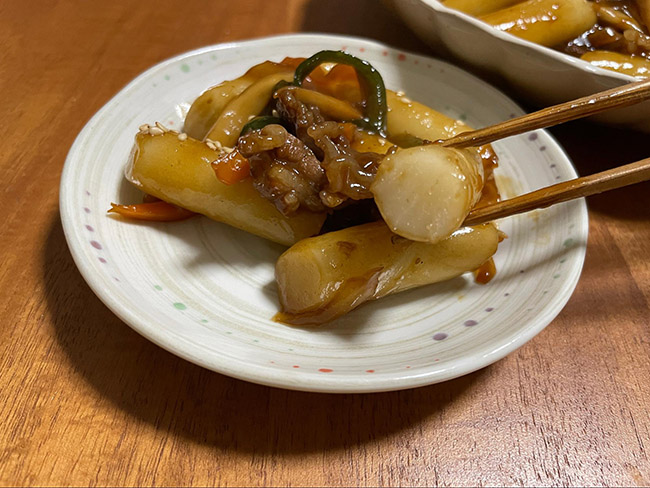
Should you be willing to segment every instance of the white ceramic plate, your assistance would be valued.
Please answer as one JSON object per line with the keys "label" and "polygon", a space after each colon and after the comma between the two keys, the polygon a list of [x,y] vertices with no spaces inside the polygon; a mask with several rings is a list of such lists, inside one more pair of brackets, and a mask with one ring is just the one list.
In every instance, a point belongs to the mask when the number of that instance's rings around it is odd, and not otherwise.
{"label": "white ceramic plate", "polygon": [[[580,59],[497,30],[473,17],[446,7],[436,0],[390,0],[394,7],[407,25],[436,51],[449,53],[454,57],[484,73],[490,73],[504,80],[520,95],[541,107],[563,102],[635,81],[634,77],[597,67]],[[650,101],[633,106],[605,112],[590,118],[597,122],[650,132]]]}
{"label": "white ceramic plate", "polygon": [[[66,238],[78,268],[97,296],[126,323],[158,345],[190,361],[220,373],[263,384],[294,389],[329,392],[365,392],[402,389],[435,383],[477,370],[505,356],[539,333],[559,312],[576,286],[584,259],[588,224],[585,203],[576,201],[503,221],[501,227],[509,236],[495,256],[499,274],[488,286],[476,285],[470,275],[366,304],[335,322],[315,329],[290,327],[270,321],[278,308],[272,269],[282,247],[200,216],[180,223],[129,223],[107,216],[106,211],[112,201],[127,203],[139,201],[140,193],[124,181],[123,169],[139,125],[159,121],[171,128],[180,128],[189,103],[210,85],[236,77],[252,65],[267,59],[279,60],[286,56],[307,56],[323,49],[342,49],[369,60],[383,74],[387,87],[404,90],[409,96],[478,127],[518,115],[522,111],[500,92],[453,66],[361,39],[318,35],[291,35],[209,47],[166,60],[138,77],[111,100],[87,123],[69,152],[61,182],[60,207]],[[497,174],[504,194],[509,196],[576,176],[567,156],[546,132],[538,131],[494,144],[502,162]]]}

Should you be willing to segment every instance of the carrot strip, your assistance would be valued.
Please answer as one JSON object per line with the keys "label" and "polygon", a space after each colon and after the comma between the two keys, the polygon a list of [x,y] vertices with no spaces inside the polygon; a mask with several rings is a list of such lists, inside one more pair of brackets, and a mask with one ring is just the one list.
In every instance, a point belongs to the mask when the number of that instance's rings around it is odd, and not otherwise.
{"label": "carrot strip", "polygon": [[[337,64],[330,69],[326,69],[322,66],[316,67],[303,82],[303,87],[315,90],[320,92],[355,104],[363,102],[363,96],[356,71],[352,66],[341,64]],[[287,57],[278,64],[280,64],[294,69],[302,63],[306,58],[293,58]]]}
{"label": "carrot strip", "polygon": [[361,87],[355,69],[351,66],[342,64],[338,64],[326,71],[321,65],[309,74],[303,83],[303,87],[310,88],[323,93],[346,101],[355,104],[362,103],[364,98]]}
{"label": "carrot strip", "polygon": [[158,201],[154,202],[131,205],[122,205],[111,203],[111,209],[108,210],[109,213],[116,213],[122,216],[130,219],[150,221],[177,221],[186,219],[196,214],[191,211],[163,201]]}
{"label": "carrot strip", "polygon": [[231,152],[224,157],[218,159],[212,163],[212,167],[218,179],[223,183],[227,185],[231,185],[243,180],[250,176],[250,162],[236,150]]}

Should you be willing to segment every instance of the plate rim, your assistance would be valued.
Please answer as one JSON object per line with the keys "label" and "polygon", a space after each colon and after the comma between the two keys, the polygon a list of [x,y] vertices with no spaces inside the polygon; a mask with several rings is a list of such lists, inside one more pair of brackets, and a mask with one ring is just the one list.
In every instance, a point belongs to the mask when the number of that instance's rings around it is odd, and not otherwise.
{"label": "plate rim", "polygon": [[[585,244],[581,246],[572,271],[572,279],[564,282],[561,288],[562,296],[553,306],[540,312],[536,319],[539,325],[520,330],[504,345],[479,356],[461,357],[448,361],[446,369],[429,371],[424,373],[404,372],[400,377],[387,377],[378,373],[368,377],[341,377],[307,373],[298,381],[292,381],[281,371],[250,364],[243,370],[195,356],[176,344],[152,333],[150,328],[140,324],[141,319],[104,290],[103,284],[87,264],[80,250],[75,245],[75,232],[72,227],[73,218],[66,207],[68,191],[72,191],[72,185],[66,185],[74,166],[74,157],[86,139],[91,137],[92,127],[117,100],[154,73],[191,56],[229,49],[247,47],[270,40],[294,42],[299,39],[316,41],[323,38],[341,43],[360,43],[399,54],[404,54],[432,61],[488,87],[522,113],[520,106],[499,89],[464,70],[443,60],[397,48],[377,41],[360,37],[307,33],[268,36],[211,45],[184,52],[157,63],[138,75],[115,94],[88,120],[75,139],[66,158],[60,180],[59,209],[65,237],[73,259],[82,276],[93,292],[116,316],[131,328],[150,341],[171,353],[204,368],[238,379],[268,386],[304,391],[330,393],[362,393],[392,391],[425,386],[459,377],[479,370],[501,359],[525,344],[542,331],[560,312],[571,297],[579,280],[585,259],[588,230],[588,216],[586,203],[582,200],[575,204],[579,206],[580,227],[575,230]],[[543,131],[566,160],[573,176],[577,176],[573,163],[559,143],[548,132]]]}

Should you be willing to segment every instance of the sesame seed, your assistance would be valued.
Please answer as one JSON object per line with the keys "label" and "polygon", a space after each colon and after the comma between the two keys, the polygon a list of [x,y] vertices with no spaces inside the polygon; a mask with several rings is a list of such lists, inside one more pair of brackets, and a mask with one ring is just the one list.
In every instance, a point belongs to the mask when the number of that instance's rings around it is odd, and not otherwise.
{"label": "sesame seed", "polygon": [[158,127],[151,127],[148,132],[151,135],[155,136],[164,134],[164,130],[163,130]]}
{"label": "sesame seed", "polygon": [[168,129],[163,125],[159,122],[156,122],[155,124],[157,128],[158,128],[164,132],[166,132],[170,129]]}
{"label": "sesame seed", "polygon": [[207,141],[204,143],[208,146],[207,147],[215,151],[218,149],[216,145],[212,142],[211,141]]}
{"label": "sesame seed", "polygon": [[177,136],[180,141],[185,141],[188,137],[186,133],[181,133]]}
{"label": "sesame seed", "polygon": [[139,126],[139,132],[146,133],[148,133],[150,126],[149,124],[143,124]]}

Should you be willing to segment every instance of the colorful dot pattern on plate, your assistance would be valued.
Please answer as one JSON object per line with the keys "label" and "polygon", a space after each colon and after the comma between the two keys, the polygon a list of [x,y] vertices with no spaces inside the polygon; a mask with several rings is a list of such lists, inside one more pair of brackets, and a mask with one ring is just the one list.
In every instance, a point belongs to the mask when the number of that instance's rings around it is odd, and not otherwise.
{"label": "colorful dot pattern on plate", "polygon": [[[139,124],[158,122],[180,129],[190,102],[209,86],[240,75],[257,62],[289,56],[306,56],[322,49],[342,49],[373,62],[383,75],[386,85],[478,128],[523,113],[509,99],[481,81],[446,63],[396,50],[369,41],[322,35],[293,35],[212,47],[179,56],[152,68],[128,85],[87,124],[70,151],[61,184],[61,213],[66,236],[77,265],[92,289],[120,318],[149,339],[180,356],[215,371],[264,384],[314,391],[380,391],[426,385],[471,372],[500,358],[537,334],[560,311],[576,284],[584,258],[587,224],[584,202],[574,202],[502,221],[500,227],[508,236],[496,254],[497,276],[489,285],[476,285],[469,274],[454,280],[417,289],[365,305],[333,323],[314,329],[283,326],[270,320],[278,308],[272,266],[283,248],[200,216],[179,223],[127,223],[105,214],[110,202],[134,202],[141,193],[123,180],[123,168]],[[568,159],[550,136],[541,130],[494,144],[502,162],[496,176],[505,197],[576,176]]]}

